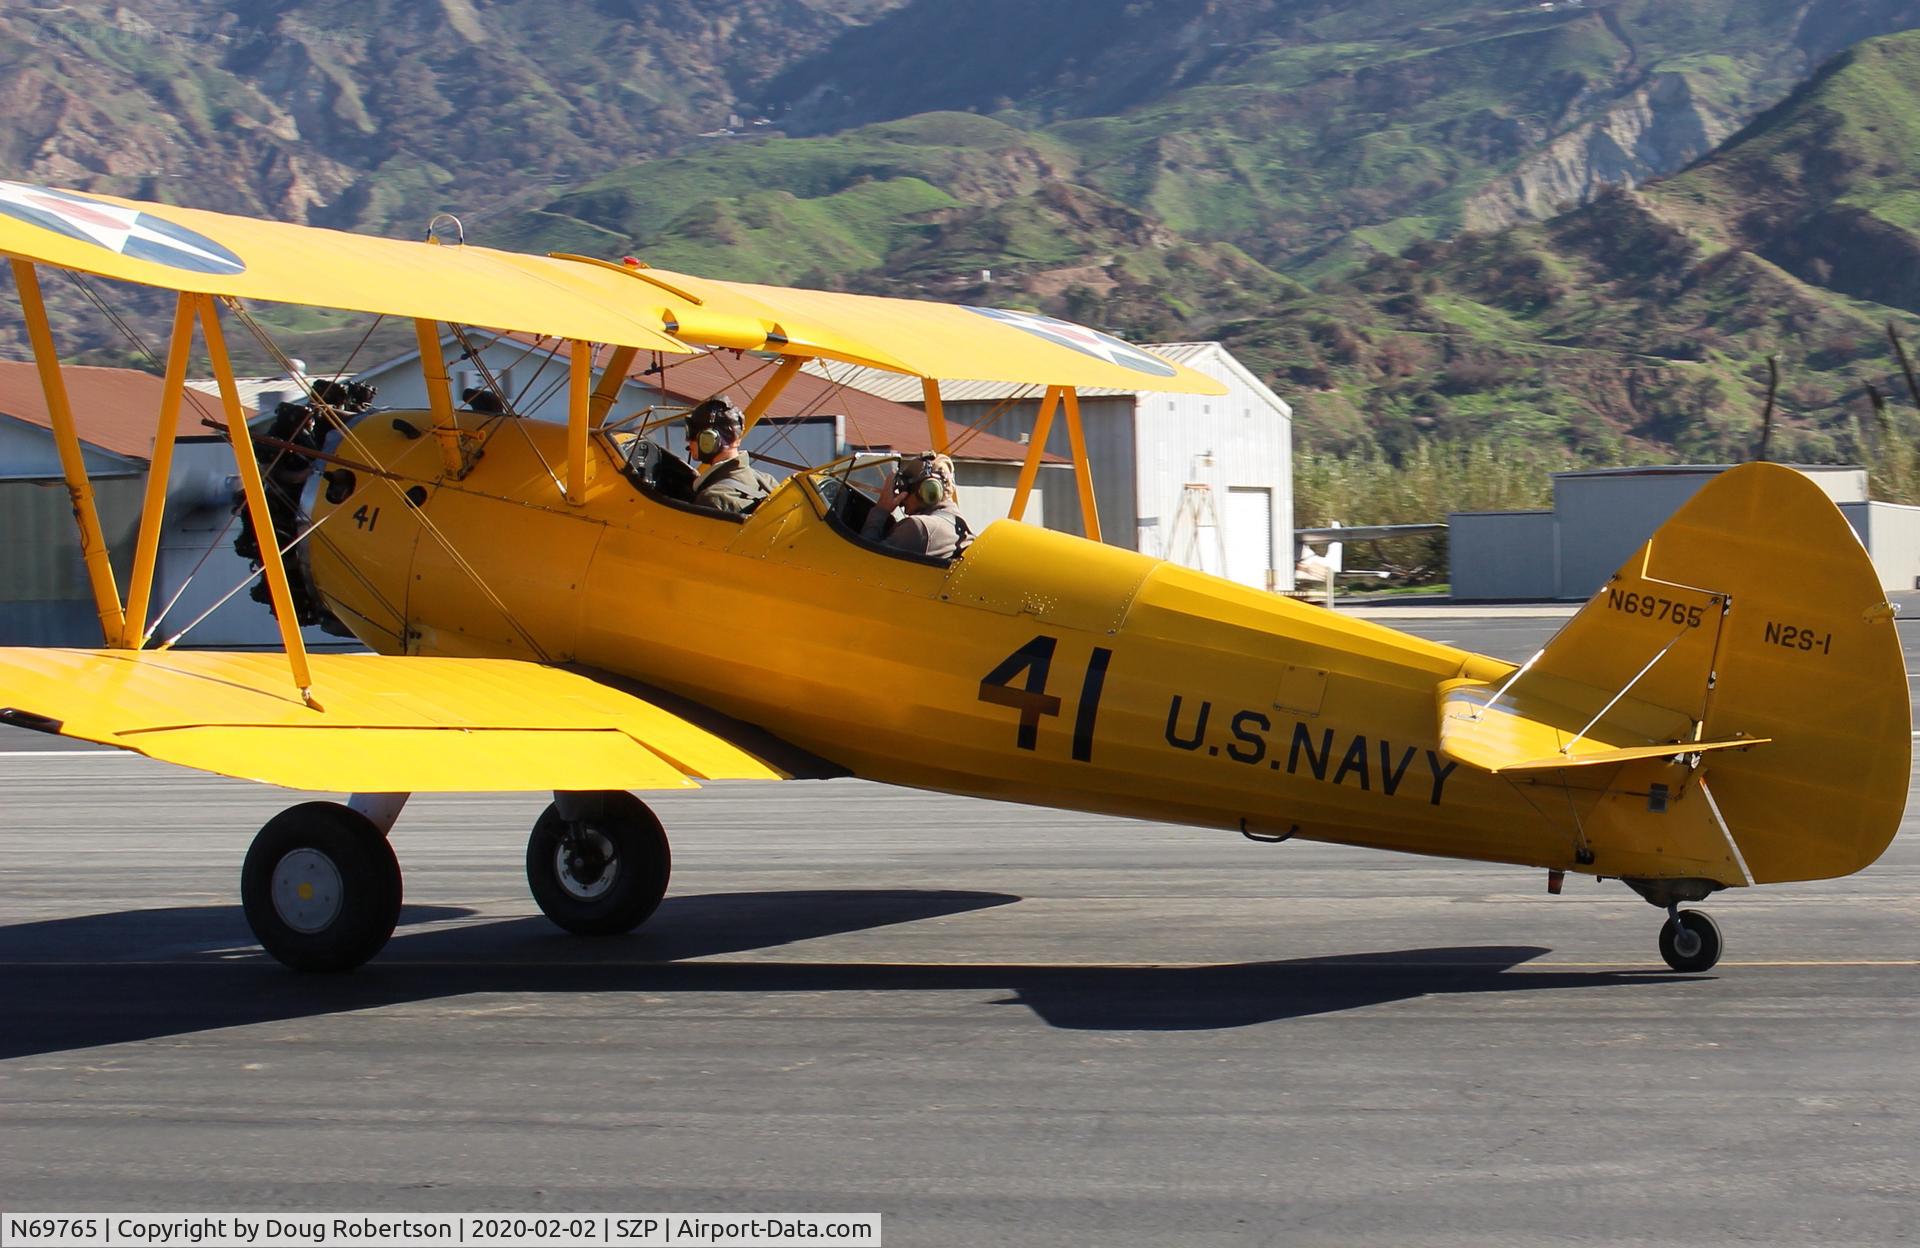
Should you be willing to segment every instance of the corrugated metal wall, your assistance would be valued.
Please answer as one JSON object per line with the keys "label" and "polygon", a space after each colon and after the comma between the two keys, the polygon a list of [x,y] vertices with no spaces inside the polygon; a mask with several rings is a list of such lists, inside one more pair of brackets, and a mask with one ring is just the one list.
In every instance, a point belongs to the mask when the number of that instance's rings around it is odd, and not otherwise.
{"label": "corrugated metal wall", "polygon": [[[99,646],[103,641],[64,480],[0,480],[0,645]],[[130,567],[144,488],[143,475],[94,477],[96,504],[122,593]]]}
{"label": "corrugated metal wall", "polygon": [[1889,591],[1920,589],[1920,507],[1878,502],[1839,503],[1840,509],[1867,548],[1879,575],[1882,588]]}
{"label": "corrugated metal wall", "polygon": [[[1014,494],[1020,469],[1018,465],[980,461],[961,461],[955,465],[960,510],[976,534],[994,521],[1007,517]],[[1071,476],[1063,469],[1043,469],[1038,478],[1024,519],[1030,523],[1041,524],[1044,514],[1045,500],[1049,492],[1074,492]]]}
{"label": "corrugated metal wall", "polygon": [[[1591,596],[1683,504],[1724,469],[1716,466],[1676,466],[1629,470],[1591,470],[1555,475],[1553,512],[1457,513],[1449,517],[1452,596],[1461,600],[1552,598],[1579,600]],[[1866,473],[1862,469],[1816,466],[1799,469],[1835,501],[1866,547],[1884,589],[1920,589],[1920,508],[1865,501]]]}
{"label": "corrugated metal wall", "polygon": [[[1233,370],[1217,366],[1204,369],[1231,387],[1226,396],[1152,394],[1083,398],[1081,406],[1105,542],[1218,572],[1229,489],[1270,490],[1272,503],[1266,546],[1273,552],[1275,588],[1292,589],[1292,503],[1290,423],[1244,385]],[[1044,515],[1047,527],[1081,535],[1077,492],[1063,472],[1049,488]],[[1016,441],[1031,434],[1040,404],[1038,398],[1015,401],[988,429]],[[965,425],[980,419],[996,405],[985,401],[947,402],[947,417]],[[1212,507],[1202,509],[1195,499],[1186,520],[1180,519],[1189,482],[1207,485]],[[1065,457],[1071,456],[1063,421],[1056,417],[1047,450]],[[1266,568],[1248,582],[1267,589]],[[1212,522],[1195,534],[1194,514]]]}
{"label": "corrugated metal wall", "polygon": [[1549,599],[1558,595],[1556,517],[1551,510],[1455,513],[1448,515],[1451,596],[1457,601],[1483,601]]}
{"label": "corrugated metal wall", "polygon": [[[1135,446],[1132,396],[1083,398],[1080,407],[1095,484],[1095,498],[1106,543],[1135,549]],[[1083,536],[1077,487],[1067,471],[1046,470],[1040,480],[1047,485],[1043,509],[1029,509],[1027,520],[1044,519],[1046,528]],[[1006,402],[1000,415],[984,426],[985,431],[1020,443],[1031,436],[1038,414],[1039,398]],[[968,427],[1002,403],[971,401],[943,404],[947,419]],[[1048,451],[1070,460],[1071,451],[1063,417],[1056,413],[1048,439]]]}

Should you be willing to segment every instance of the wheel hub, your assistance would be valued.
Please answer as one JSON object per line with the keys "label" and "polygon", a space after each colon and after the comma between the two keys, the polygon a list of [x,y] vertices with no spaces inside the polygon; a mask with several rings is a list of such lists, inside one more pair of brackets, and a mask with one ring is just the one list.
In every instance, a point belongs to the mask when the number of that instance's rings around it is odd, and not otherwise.
{"label": "wheel hub", "polygon": [[598,831],[583,828],[563,839],[556,851],[556,873],[561,884],[568,894],[580,900],[591,900],[604,894],[612,885],[618,866],[611,840]]}
{"label": "wheel hub", "polygon": [[285,854],[274,867],[271,880],[271,900],[277,915],[288,927],[301,934],[310,935],[325,930],[339,916],[344,893],[340,871],[331,858],[316,849],[300,848]]}
{"label": "wheel hub", "polygon": [[1673,940],[1675,952],[1682,958],[1690,959],[1699,955],[1703,944],[1701,936],[1690,927],[1684,924],[1677,924]]}

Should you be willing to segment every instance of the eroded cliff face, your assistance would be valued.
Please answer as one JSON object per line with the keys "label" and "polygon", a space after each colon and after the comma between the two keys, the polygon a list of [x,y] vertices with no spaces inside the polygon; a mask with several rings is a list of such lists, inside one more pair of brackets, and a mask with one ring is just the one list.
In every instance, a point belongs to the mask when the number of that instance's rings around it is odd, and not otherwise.
{"label": "eroded cliff face", "polygon": [[[1588,203],[1609,186],[1633,187],[1688,167],[1788,95],[1823,62],[1860,40],[1911,27],[1920,20],[1920,4],[1913,0],[1805,0],[1779,13],[1781,37],[1777,44],[1751,49],[1743,56],[1688,57],[1686,68],[1644,66],[1632,23],[1613,7],[1596,12],[1621,49],[1617,83],[1623,94],[1561,133],[1530,136],[1537,149],[1471,195],[1462,208],[1462,226],[1471,229],[1496,229],[1524,221],[1541,220]],[[1590,94],[1575,107],[1591,108],[1597,103]]]}
{"label": "eroded cliff face", "polygon": [[1511,171],[1477,191],[1463,207],[1463,226],[1479,230],[1498,229],[1524,220],[1541,220],[1592,200],[1608,186],[1632,187],[1682,168],[1710,152],[1746,119],[1703,102],[1688,74],[1664,72],[1617,102],[1597,117],[1548,142]]}
{"label": "eroded cliff face", "polygon": [[495,202],[515,191],[678,150],[741,111],[744,89],[897,0],[631,0],[547,0],[539,5],[487,0],[167,0],[19,0],[0,4],[0,169],[6,176],[141,198],[171,199],[285,220],[353,228],[417,228],[433,210]]}
{"label": "eroded cliff face", "polygon": [[235,21],[227,15],[201,16],[181,7],[162,4],[141,10],[119,5],[11,9],[0,14],[0,36],[10,49],[0,62],[0,106],[9,120],[0,140],[0,160],[10,176],[139,197],[187,200],[201,205],[307,221],[311,207],[329,200],[352,181],[351,170],[307,142],[296,114],[254,85],[220,67],[234,42]]}

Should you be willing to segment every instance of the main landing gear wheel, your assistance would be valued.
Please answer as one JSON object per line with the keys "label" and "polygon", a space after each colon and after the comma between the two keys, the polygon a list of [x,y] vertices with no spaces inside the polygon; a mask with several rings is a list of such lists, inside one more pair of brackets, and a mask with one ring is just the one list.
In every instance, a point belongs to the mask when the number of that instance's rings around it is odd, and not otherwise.
{"label": "main landing gear wheel", "polygon": [[252,932],[269,954],[292,969],[309,972],[342,972],[367,962],[386,944],[397,922],[402,896],[402,874],[389,842],[366,817],[340,804],[315,801],[289,808],[270,820],[256,836],[246,856],[240,881],[243,909]]}
{"label": "main landing gear wheel", "polygon": [[[549,805],[533,826],[527,849],[527,876],[533,896],[544,914],[561,928],[580,936],[605,936],[626,933],[649,919],[666,893],[671,871],[670,847],[662,825],[645,804],[627,792],[569,794]],[[574,818],[561,815],[563,805]]]}
{"label": "main landing gear wheel", "polygon": [[1704,972],[1717,964],[1722,952],[1722,936],[1716,923],[1704,910],[1673,910],[1659,935],[1659,947],[1664,960],[1673,970],[1686,973]]}

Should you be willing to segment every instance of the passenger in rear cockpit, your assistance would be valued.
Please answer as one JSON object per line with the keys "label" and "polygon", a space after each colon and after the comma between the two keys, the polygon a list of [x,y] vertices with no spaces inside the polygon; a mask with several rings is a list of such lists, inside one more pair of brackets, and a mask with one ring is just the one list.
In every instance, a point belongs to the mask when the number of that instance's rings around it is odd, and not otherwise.
{"label": "passenger in rear cockpit", "polygon": [[748,513],[772,492],[778,481],[753,469],[748,455],[740,445],[744,429],[743,415],[724,395],[704,401],[689,412],[686,422],[688,455],[703,469],[694,483],[691,503],[717,511]]}
{"label": "passenger in rear cockpit", "polygon": [[[931,453],[903,456],[863,526],[862,537],[905,552],[948,559],[960,555],[973,537],[956,504],[957,493],[952,462],[946,455]],[[905,515],[897,519],[893,515],[895,508],[904,508]]]}

